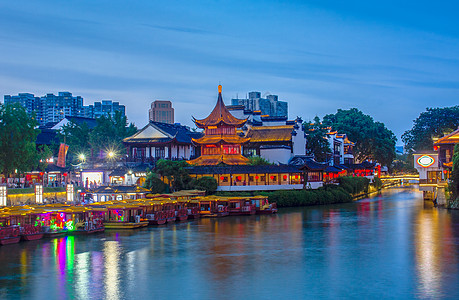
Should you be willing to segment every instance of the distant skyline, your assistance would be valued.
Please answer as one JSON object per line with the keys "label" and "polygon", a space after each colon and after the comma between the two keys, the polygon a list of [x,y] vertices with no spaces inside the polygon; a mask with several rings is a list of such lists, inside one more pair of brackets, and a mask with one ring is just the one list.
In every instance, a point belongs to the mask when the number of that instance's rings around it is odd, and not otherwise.
{"label": "distant skyline", "polygon": [[307,120],[354,106],[383,123],[397,135],[399,146],[401,133],[411,128],[413,120],[428,107],[445,107],[459,104],[459,19],[456,14],[459,5],[451,1],[387,1],[381,2],[324,0],[283,2],[270,0],[258,1],[130,1],[108,0],[32,1],[0,1],[0,95],[14,95],[25,92],[41,95],[66,91],[82,96],[86,105],[107,98],[125,105],[129,121],[142,128],[148,121],[148,110],[153,100],[171,100],[175,109],[175,122],[193,126],[191,117],[202,118],[208,115],[216,101],[218,84],[222,83],[224,101],[228,106],[236,95],[242,97],[252,90],[279,95],[279,100],[289,102],[289,118],[300,116]]}

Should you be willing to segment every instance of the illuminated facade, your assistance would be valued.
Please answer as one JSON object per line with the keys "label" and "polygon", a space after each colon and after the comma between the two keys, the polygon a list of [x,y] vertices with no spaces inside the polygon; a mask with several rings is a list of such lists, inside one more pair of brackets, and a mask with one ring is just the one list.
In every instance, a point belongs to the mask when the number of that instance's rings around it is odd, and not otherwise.
{"label": "illuminated facade", "polygon": [[201,156],[193,160],[188,161],[190,164],[199,166],[225,164],[228,165],[243,165],[248,163],[248,159],[242,155],[242,145],[250,139],[241,137],[237,134],[236,130],[244,125],[247,120],[235,118],[228,110],[225,105],[222,98],[222,88],[220,84],[217,102],[213,110],[207,118],[201,120],[193,119],[197,127],[204,129],[204,136],[200,138],[193,138],[192,140],[195,145],[201,149]]}

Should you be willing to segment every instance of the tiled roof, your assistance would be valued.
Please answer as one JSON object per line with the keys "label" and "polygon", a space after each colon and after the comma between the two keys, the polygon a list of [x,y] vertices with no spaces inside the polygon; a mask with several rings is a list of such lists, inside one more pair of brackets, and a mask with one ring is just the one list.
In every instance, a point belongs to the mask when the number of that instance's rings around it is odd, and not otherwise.
{"label": "tiled roof", "polygon": [[200,138],[203,134],[200,132],[195,132],[191,131],[188,127],[178,124],[171,124],[159,122],[150,121],[146,126],[133,135],[124,139],[123,142],[128,143],[167,143],[175,139],[179,143],[187,143],[191,144],[192,138]]}
{"label": "tiled roof", "polygon": [[232,136],[216,135],[215,136],[211,135],[206,135],[198,139],[193,139],[193,142],[199,144],[216,144],[223,141],[223,142],[231,144],[242,144],[247,142],[251,139],[247,138],[243,138],[236,135]]}
{"label": "tiled roof", "polygon": [[39,128],[41,132],[37,135],[36,144],[39,145],[44,145],[59,144],[59,139],[57,136],[57,131],[52,129],[43,128]]}
{"label": "tiled roof", "polygon": [[247,138],[250,138],[250,143],[267,142],[282,142],[291,141],[292,135],[293,125],[284,125],[280,126],[255,126],[250,128],[246,135]]}
{"label": "tiled roof", "polygon": [[97,126],[97,122],[96,119],[90,118],[81,117],[71,116],[66,116],[66,120],[67,119],[73,123],[80,126],[85,123],[89,127],[87,128],[92,129],[96,127]]}
{"label": "tiled roof", "polygon": [[190,174],[248,174],[279,173],[301,173],[302,171],[295,166],[285,165],[263,165],[259,166],[253,165],[233,165],[231,166],[195,166],[188,168]]}
{"label": "tiled roof", "polygon": [[228,165],[241,165],[246,164],[250,161],[245,157],[241,155],[203,155],[193,160],[188,161],[189,164],[200,166],[213,165],[217,165],[221,163]]}

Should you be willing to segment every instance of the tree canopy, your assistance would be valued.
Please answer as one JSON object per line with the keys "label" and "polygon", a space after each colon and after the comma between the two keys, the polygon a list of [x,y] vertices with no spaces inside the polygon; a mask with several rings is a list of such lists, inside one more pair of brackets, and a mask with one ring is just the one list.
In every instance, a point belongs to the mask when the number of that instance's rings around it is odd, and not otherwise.
{"label": "tree canopy", "polygon": [[459,144],[456,144],[454,148],[452,162],[453,160],[453,164],[451,174],[450,182],[449,186],[451,194],[451,200],[457,200],[459,195]]}
{"label": "tree canopy", "polygon": [[40,159],[47,155],[49,149],[43,148],[40,154],[37,150],[35,142],[40,130],[36,129],[37,125],[35,118],[31,118],[27,114],[25,108],[19,104],[12,104],[6,105],[0,104],[0,171],[7,177],[14,172],[23,173],[31,170],[39,166]]}
{"label": "tree canopy", "polygon": [[434,108],[427,108],[425,112],[422,112],[416,120],[414,120],[412,129],[406,131],[401,138],[405,145],[405,149],[410,152],[424,150],[432,150],[433,146],[433,138],[438,138],[450,133],[459,127],[459,106],[452,106],[454,107]]}
{"label": "tree canopy", "polygon": [[188,173],[188,171],[186,168],[190,166],[186,161],[173,161],[161,159],[156,162],[155,172],[160,175],[167,178],[167,180],[171,187],[171,191],[176,191],[186,189],[189,187],[192,180]]}
{"label": "tree canopy", "polygon": [[324,116],[323,120],[323,124],[331,127],[341,133],[345,133],[351,141],[355,143],[354,149],[354,153],[357,159],[362,160],[370,159],[375,160],[383,165],[390,166],[395,157],[395,150],[396,138],[392,131],[386,128],[384,124],[380,122],[375,122],[371,116],[365,114],[356,108],[352,108],[348,110],[338,109],[337,113]]}
{"label": "tree canopy", "polygon": [[110,116],[112,115],[102,116],[96,119],[97,125],[91,130],[86,123],[78,124],[70,123],[67,125],[63,126],[60,136],[61,142],[65,142],[69,147],[69,154],[74,160],[78,159],[78,154],[84,154],[89,157],[89,153],[95,154],[101,151],[111,151],[119,154],[123,148],[122,140],[126,137],[133,135],[138,130],[132,123],[128,125],[127,118],[117,111],[113,117]]}
{"label": "tree canopy", "polygon": [[324,162],[328,159],[328,155],[331,154],[331,150],[329,146],[328,140],[326,138],[327,128],[321,122],[319,117],[317,115],[314,119],[314,122],[306,122],[303,124],[304,130],[307,135],[307,142],[306,147],[307,155],[313,155],[315,159],[320,162]]}
{"label": "tree canopy", "polygon": [[156,173],[152,172],[148,172],[143,187],[149,189],[152,193],[156,194],[157,193],[163,193],[165,190],[166,186]]}

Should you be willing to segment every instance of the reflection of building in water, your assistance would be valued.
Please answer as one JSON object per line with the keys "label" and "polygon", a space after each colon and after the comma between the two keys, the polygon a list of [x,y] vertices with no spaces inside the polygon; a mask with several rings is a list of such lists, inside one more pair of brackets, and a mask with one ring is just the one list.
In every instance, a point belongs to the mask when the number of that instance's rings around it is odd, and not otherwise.
{"label": "reflection of building in water", "polygon": [[454,251],[443,241],[452,239],[450,215],[445,214],[439,219],[439,210],[423,210],[419,213],[415,229],[415,241],[416,267],[419,279],[418,287],[421,298],[437,298],[444,297],[442,290],[443,279],[445,269],[452,267],[457,268],[457,259],[454,255]]}

